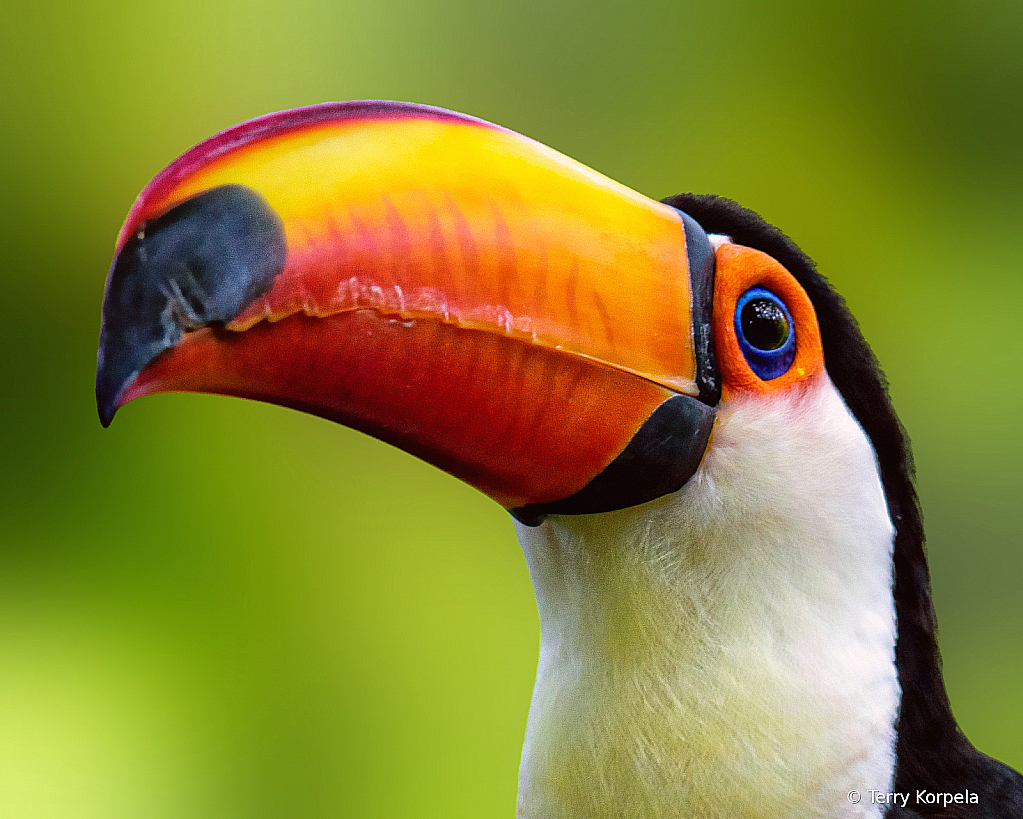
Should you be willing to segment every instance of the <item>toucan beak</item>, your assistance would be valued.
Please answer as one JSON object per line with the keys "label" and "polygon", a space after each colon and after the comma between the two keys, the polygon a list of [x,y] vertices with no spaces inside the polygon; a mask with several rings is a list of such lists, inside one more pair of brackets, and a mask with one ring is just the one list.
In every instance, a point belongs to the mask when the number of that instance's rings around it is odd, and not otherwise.
{"label": "toucan beak", "polygon": [[685,214],[642,196],[525,137],[484,122],[440,109],[394,103],[333,103],[266,116],[223,132],[189,151],[157,176],[137,200],[119,237],[104,299],[97,382],[98,411],[105,425],[124,402],[156,392],[188,391],[243,396],[301,409],[376,435],[464,479],[529,521],[549,512],[599,511],[638,503],[677,488],[695,471],[706,448],[717,398],[717,377],[709,338],[714,256],[703,230]]}

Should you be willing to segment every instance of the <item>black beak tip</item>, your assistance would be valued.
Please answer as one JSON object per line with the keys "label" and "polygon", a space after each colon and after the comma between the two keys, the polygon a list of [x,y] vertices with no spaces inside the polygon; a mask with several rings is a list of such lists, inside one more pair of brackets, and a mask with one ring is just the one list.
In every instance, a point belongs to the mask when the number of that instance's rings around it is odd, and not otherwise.
{"label": "black beak tip", "polygon": [[108,428],[121,404],[119,399],[123,391],[135,378],[138,372],[132,372],[128,378],[118,378],[108,371],[101,362],[97,372],[96,389],[96,399],[99,418],[103,428]]}
{"label": "black beak tip", "polygon": [[97,401],[99,418],[101,423],[104,428],[108,428],[111,423],[116,412],[116,408],[106,404],[101,400]]}

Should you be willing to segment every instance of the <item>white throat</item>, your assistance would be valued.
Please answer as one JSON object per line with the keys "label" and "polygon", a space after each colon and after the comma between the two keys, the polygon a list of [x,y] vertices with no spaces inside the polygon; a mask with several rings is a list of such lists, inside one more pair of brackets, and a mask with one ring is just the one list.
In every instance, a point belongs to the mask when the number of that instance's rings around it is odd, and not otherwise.
{"label": "white throat", "polygon": [[[892,530],[872,448],[828,378],[824,375],[805,387],[768,398],[742,398],[722,403],[707,455],[693,479],[679,492],[636,508],[586,516],[552,516],[540,527],[517,526],[535,589],[541,622],[540,658],[521,765],[518,816],[533,819],[575,819],[689,817],[693,819],[786,819],[882,816],[883,807],[870,803],[869,790],[891,791],[899,688],[894,664],[895,616],[892,589]],[[852,789],[864,795],[857,805],[849,800]]]}

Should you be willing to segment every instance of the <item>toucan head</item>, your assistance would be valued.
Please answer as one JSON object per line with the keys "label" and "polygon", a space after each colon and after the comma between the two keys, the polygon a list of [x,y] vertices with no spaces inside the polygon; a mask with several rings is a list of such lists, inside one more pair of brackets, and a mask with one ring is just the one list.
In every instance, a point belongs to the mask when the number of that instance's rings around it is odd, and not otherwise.
{"label": "toucan head", "polygon": [[228,129],[187,152],[160,173],[138,197],[120,233],[104,296],[96,390],[102,423],[132,398],[167,391],[209,392],[267,401],[317,414],[376,436],[460,477],[512,511],[532,575],[541,617],[541,656],[520,776],[520,815],[545,816],[698,815],[848,816],[847,793],[926,784],[934,766],[966,770],[976,758],[955,727],[941,681],[909,450],[876,361],[841,299],[793,244],[755,215],[724,199],[686,195],[655,202],[526,137],[471,117],[417,104],[359,102],[326,104],[270,115]]}
{"label": "toucan head", "polygon": [[800,389],[824,370],[814,309],[798,281],[771,256],[706,231],[698,221],[677,208],[647,198],[532,140],[480,120],[427,106],[384,102],[328,103],[271,115],[228,129],[187,152],[158,175],[138,197],[121,231],[106,287],[98,360],[97,401],[104,425],[128,401],[154,392],[187,391],[243,396],[301,409],[370,433],[439,466],[483,491],[531,526],[550,514],[585,514],[635,506],[679,490],[696,472],[708,448],[720,402],[744,394],[769,397]]}

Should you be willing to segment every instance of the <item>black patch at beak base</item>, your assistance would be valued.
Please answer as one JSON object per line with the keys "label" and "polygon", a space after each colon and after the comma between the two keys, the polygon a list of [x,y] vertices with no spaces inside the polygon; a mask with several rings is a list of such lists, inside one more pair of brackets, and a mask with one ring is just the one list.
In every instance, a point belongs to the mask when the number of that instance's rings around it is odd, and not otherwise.
{"label": "black patch at beak base", "polygon": [[697,470],[707,448],[716,415],[716,409],[688,395],[675,395],[664,401],[651,415],[620,454],[582,489],[565,499],[549,503],[531,504],[509,510],[516,519],[529,526],[539,526],[548,514],[585,514],[616,510],[644,503],[681,489]]}

